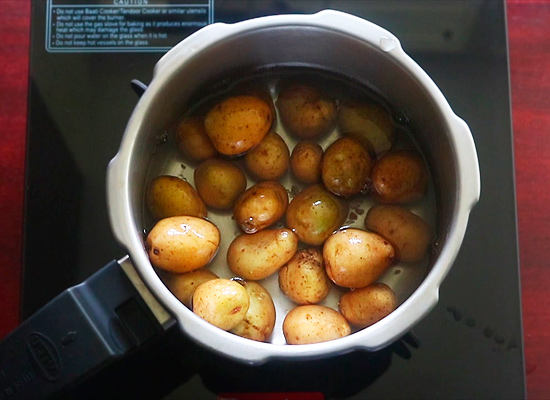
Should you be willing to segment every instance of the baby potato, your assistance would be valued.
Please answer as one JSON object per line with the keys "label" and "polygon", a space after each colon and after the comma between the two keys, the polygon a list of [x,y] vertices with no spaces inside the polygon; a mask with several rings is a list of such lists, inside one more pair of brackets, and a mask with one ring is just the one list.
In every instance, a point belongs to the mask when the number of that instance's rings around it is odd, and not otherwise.
{"label": "baby potato", "polygon": [[340,300],[339,307],[340,311],[349,323],[359,328],[364,328],[373,324],[379,321],[394,311],[397,306],[397,299],[394,293],[390,287],[383,283],[374,283],[369,286],[352,291],[343,294]]}
{"label": "baby potato", "polygon": [[318,143],[311,141],[302,141],[297,143],[292,152],[290,160],[290,167],[293,174],[297,179],[307,184],[318,183],[321,179],[321,166],[323,154],[322,148]]}
{"label": "baby potato", "polygon": [[147,191],[146,202],[151,215],[157,220],[164,218],[175,216],[191,216],[203,218],[207,215],[207,211],[206,206],[195,189],[189,183],[177,177],[164,175],[155,178],[150,184]]}
{"label": "baby potato", "polygon": [[283,331],[287,344],[295,345],[298,344],[308,344],[324,342],[347,336],[352,332],[349,324],[343,316],[337,311],[329,307],[318,305],[301,305],[291,310],[284,319],[283,326]]}
{"label": "baby potato", "polygon": [[193,161],[202,161],[215,156],[217,153],[210,139],[206,133],[204,125],[204,117],[195,116],[182,120],[178,127],[175,136],[177,145],[180,150],[185,156]]}
{"label": "baby potato", "polygon": [[353,288],[359,288],[367,286],[375,282],[392,263],[395,257],[394,247],[385,239],[377,234],[353,228],[337,231],[327,239],[323,247],[323,257],[327,273],[330,279],[339,286]]}
{"label": "baby potato", "polygon": [[242,322],[249,308],[250,300],[247,292],[243,285],[234,280],[218,278],[201,284],[196,289],[193,295],[192,303],[193,307],[193,312],[208,322],[224,330],[230,330],[234,328]]}
{"label": "baby potato", "polygon": [[161,275],[161,279],[172,293],[185,305],[189,308],[191,308],[191,302],[194,291],[199,285],[207,281],[218,278],[216,274],[207,269],[200,269],[191,272],[183,273],[169,273],[167,272]]}
{"label": "baby potato", "polygon": [[336,102],[316,88],[312,86],[299,83],[290,83],[281,88],[276,104],[283,124],[294,136],[303,139],[311,139],[326,134],[334,127],[336,119]]}
{"label": "baby potato", "polygon": [[285,188],[279,182],[273,181],[264,181],[252,186],[243,193],[236,201],[233,211],[235,220],[238,225],[245,233],[252,234],[270,226],[282,217],[287,209],[288,203],[288,194]]}
{"label": "baby potato", "polygon": [[206,266],[215,256],[220,242],[220,232],[215,225],[201,218],[185,216],[178,216],[163,219],[157,222],[147,236],[146,247],[152,265],[163,270],[179,273],[189,272]]}
{"label": "baby potato", "polygon": [[396,252],[396,258],[405,262],[416,262],[421,260],[425,255],[431,239],[430,229],[427,223],[419,216],[404,207],[395,205],[378,205],[369,209],[365,219],[365,226],[367,229],[375,232],[382,236],[392,243]]}
{"label": "baby potato", "polygon": [[258,280],[268,277],[274,273],[294,256],[297,250],[298,242],[298,236],[288,229],[282,228],[280,229],[269,229],[263,230],[254,234],[244,234],[237,237],[233,240],[228,249],[227,256],[227,262],[231,271],[237,275],[245,279]]}
{"label": "baby potato", "polygon": [[271,110],[268,104],[258,97],[247,95],[240,95],[228,98],[218,103],[206,114],[205,121],[205,129],[208,136],[211,140],[214,147],[220,153],[231,156],[238,155],[243,153],[259,144],[270,129],[273,121]]}
{"label": "baby potato", "polygon": [[280,289],[292,300],[299,304],[316,304],[325,298],[328,294],[331,287],[331,283],[327,275],[325,270],[321,252],[315,248],[311,248],[298,251],[291,260],[280,269],[278,280]]}
{"label": "baby potato", "polygon": [[374,164],[371,177],[372,181],[372,191],[373,197],[382,203],[389,204],[401,204],[410,203],[421,199],[427,190],[428,182],[428,173],[421,158],[410,151],[401,150],[385,154]]}
{"label": "baby potato", "polygon": [[238,197],[245,191],[247,183],[245,174],[238,166],[229,161],[218,158],[211,158],[201,163],[195,170],[194,175],[194,181],[199,195],[208,206],[219,209],[229,209],[233,207]]}
{"label": "baby potato", "polygon": [[251,281],[245,281],[244,286],[248,294],[250,300],[250,304],[247,312],[243,320],[238,325],[231,329],[231,333],[250,339],[264,342],[268,339],[272,332],[275,324],[276,313],[273,301],[269,293],[262,285],[257,282]]}
{"label": "baby potato", "polygon": [[366,192],[369,181],[371,169],[371,160],[369,154],[361,144],[354,139],[344,137],[335,141],[327,148],[323,157],[322,166],[322,180],[326,188],[333,193],[343,197],[347,197],[362,192]]}
{"label": "baby potato", "polygon": [[289,150],[284,140],[277,133],[270,131],[258,145],[247,152],[244,157],[244,162],[247,169],[251,172],[253,176],[260,180],[276,180],[285,173],[289,166],[290,155]]}
{"label": "baby potato", "polygon": [[345,222],[348,212],[348,204],[331,193],[326,190],[319,183],[306,188],[296,195],[289,204],[286,216],[286,225],[296,233],[302,242],[312,245],[320,245],[337,229]]}
{"label": "baby potato", "polygon": [[369,152],[371,156],[376,157],[390,150],[395,140],[395,134],[391,119],[390,113],[380,104],[355,100],[349,100],[340,104],[337,121],[340,132],[359,141]]}

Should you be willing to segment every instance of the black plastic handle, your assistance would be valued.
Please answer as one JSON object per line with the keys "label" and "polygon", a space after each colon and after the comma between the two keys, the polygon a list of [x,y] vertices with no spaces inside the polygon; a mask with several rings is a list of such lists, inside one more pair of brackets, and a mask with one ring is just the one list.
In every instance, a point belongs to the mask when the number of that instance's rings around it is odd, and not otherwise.
{"label": "black plastic handle", "polygon": [[64,291],[24,322],[0,343],[0,400],[9,399],[46,399],[59,394],[66,388],[91,375],[96,371],[121,358],[148,340],[162,333],[164,329],[154,316],[117,261],[112,261],[84,282]]}

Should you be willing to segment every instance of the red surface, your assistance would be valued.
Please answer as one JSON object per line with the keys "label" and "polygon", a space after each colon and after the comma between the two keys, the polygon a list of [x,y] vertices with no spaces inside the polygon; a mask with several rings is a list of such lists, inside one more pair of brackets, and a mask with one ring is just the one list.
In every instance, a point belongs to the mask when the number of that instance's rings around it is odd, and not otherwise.
{"label": "red surface", "polygon": [[550,368],[550,304],[547,300],[550,290],[550,263],[548,242],[550,235],[550,2],[530,2],[514,0],[507,3],[511,76],[516,179],[516,188],[521,269],[524,334],[528,397],[532,399],[550,399],[550,380],[547,375]]}
{"label": "red surface", "polygon": [[[527,391],[529,399],[550,399],[550,386],[550,303],[546,298],[550,292],[550,247],[547,243],[550,239],[550,2],[543,1],[507,0],[516,175],[517,203],[522,289],[525,353],[527,377]],[[0,100],[0,236],[0,338],[16,327],[19,319],[19,304],[22,257],[22,242],[26,124],[26,113],[30,8],[30,0],[2,0],[0,11]]]}

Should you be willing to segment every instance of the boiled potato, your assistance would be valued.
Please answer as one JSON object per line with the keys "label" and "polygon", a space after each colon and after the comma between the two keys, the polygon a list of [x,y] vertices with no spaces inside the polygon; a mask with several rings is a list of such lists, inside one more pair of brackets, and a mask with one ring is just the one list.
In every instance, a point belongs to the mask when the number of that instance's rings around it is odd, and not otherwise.
{"label": "boiled potato", "polygon": [[254,234],[243,234],[235,238],[229,246],[227,254],[227,263],[232,272],[245,279],[258,280],[268,277],[274,273],[294,256],[297,250],[298,242],[298,237],[291,231],[282,227],[281,229],[269,229],[263,230]]}
{"label": "boiled potato", "polygon": [[233,207],[238,197],[245,191],[247,183],[245,174],[238,166],[231,162],[220,158],[211,158],[199,164],[194,173],[194,183],[199,195],[208,206],[219,209],[229,209]]}
{"label": "boiled potato", "polygon": [[321,252],[315,248],[311,248],[298,251],[291,260],[280,269],[278,279],[280,289],[291,299],[298,304],[316,304],[325,298],[328,294],[331,287],[331,283],[327,275],[325,270]]}
{"label": "boiled potato", "polygon": [[341,313],[350,324],[360,328],[364,328],[373,324],[379,321],[394,311],[397,306],[397,299],[394,293],[390,287],[383,283],[375,283],[366,287],[354,290],[343,294],[340,300],[339,307]]}
{"label": "boiled potato", "polygon": [[323,247],[323,257],[328,276],[333,282],[342,287],[359,288],[367,286],[377,280],[393,262],[395,257],[395,252],[392,245],[385,239],[377,234],[353,228],[337,231],[327,239]]}
{"label": "boiled potato", "polygon": [[286,216],[286,225],[296,233],[302,242],[312,245],[320,245],[337,229],[344,223],[347,217],[349,207],[347,203],[326,190],[322,185],[317,184],[308,187],[296,195],[289,204]]}
{"label": "boiled potato", "polygon": [[430,243],[431,238],[430,229],[427,223],[419,216],[407,209],[401,206],[391,205],[378,205],[369,209],[365,219],[365,226],[367,229],[375,232],[382,236],[392,243],[396,252],[396,258],[405,262],[416,262],[422,260]]}
{"label": "boiled potato", "polygon": [[152,265],[163,270],[180,273],[192,271],[206,266],[216,254],[220,241],[220,232],[215,225],[201,218],[182,216],[166,218],[158,221],[146,238],[146,248]]}
{"label": "boiled potato", "polygon": [[395,139],[395,134],[390,113],[384,107],[377,103],[354,100],[343,101],[339,108],[337,121],[340,132],[359,141],[369,152],[373,157],[378,156],[390,150]]}
{"label": "boiled potato", "polygon": [[174,216],[191,216],[203,218],[207,215],[207,211],[206,206],[195,189],[189,183],[177,177],[164,175],[155,178],[148,187],[146,198],[146,203],[151,214],[156,220]]}
{"label": "boiled potato", "polygon": [[307,184],[311,184],[319,182],[321,179],[321,166],[323,154],[322,148],[318,143],[310,141],[302,141],[297,143],[292,152],[290,160],[290,167],[293,174],[297,179]]}
{"label": "boiled potato", "polygon": [[336,116],[336,102],[316,88],[312,86],[299,83],[291,83],[283,86],[280,91],[276,103],[283,125],[295,136],[302,139],[311,139],[326,134],[335,126]]}
{"label": "boiled potato", "polygon": [[282,217],[287,209],[288,203],[288,194],[285,188],[279,182],[273,181],[265,181],[254,185],[248,189],[240,196],[235,204],[233,211],[235,220],[239,227],[246,233],[254,233],[270,226]]}
{"label": "boiled potato", "polygon": [[374,164],[372,172],[372,195],[379,201],[386,204],[401,204],[410,203],[421,199],[427,190],[428,184],[428,173],[421,158],[410,151],[402,150],[388,153],[382,157]]}
{"label": "boiled potato", "polygon": [[352,332],[349,324],[343,316],[337,311],[329,307],[318,305],[303,305],[295,308],[290,311],[285,318],[283,324],[283,332],[287,343],[292,345],[301,344],[308,344],[324,342],[347,336]]}
{"label": "boiled potato", "polygon": [[216,274],[207,269],[201,269],[190,272],[184,273],[170,273],[166,272],[161,275],[161,279],[172,293],[185,305],[189,308],[191,308],[191,304],[192,296],[196,288],[201,284],[207,281],[218,278]]}
{"label": "boiled potato", "polygon": [[183,120],[178,127],[176,133],[176,142],[179,149],[185,156],[194,161],[202,161],[215,156],[217,153],[210,139],[206,133],[204,125],[204,117],[194,116]]}
{"label": "boiled potato", "polygon": [[206,114],[205,121],[205,129],[207,134],[216,150],[223,154],[232,156],[241,154],[254,147],[260,143],[270,129],[273,121],[270,107],[266,102],[255,96],[245,95],[240,95],[227,98],[217,104]]}
{"label": "boiled potato", "polygon": [[248,311],[250,302],[248,294],[244,286],[238,282],[233,280],[218,278],[219,279],[210,280],[198,286],[194,292],[192,301],[193,311],[195,313],[208,322],[224,330],[230,330],[242,322],[245,316]]}
{"label": "boiled potato", "polygon": [[246,281],[244,285],[250,300],[250,304],[247,312],[242,322],[241,322],[231,330],[231,332],[242,337],[258,341],[267,341],[273,330],[275,323],[276,313],[274,304],[270,294],[260,283],[252,281]]}
{"label": "boiled potato", "polygon": [[276,180],[285,173],[289,166],[290,155],[289,150],[284,140],[276,132],[270,131],[258,145],[247,152],[244,158],[245,165],[254,177],[260,180]]}
{"label": "boiled potato", "polygon": [[322,162],[322,180],[326,188],[330,191],[340,196],[347,197],[362,192],[367,193],[372,163],[369,154],[359,142],[353,139],[344,137],[339,139],[334,142],[326,149]]}

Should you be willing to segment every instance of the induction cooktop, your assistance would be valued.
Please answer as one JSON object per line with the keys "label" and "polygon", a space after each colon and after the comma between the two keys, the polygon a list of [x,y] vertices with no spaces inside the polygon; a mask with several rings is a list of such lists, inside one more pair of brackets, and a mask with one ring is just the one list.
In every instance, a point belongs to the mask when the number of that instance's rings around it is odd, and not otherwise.
{"label": "induction cooktop", "polygon": [[328,8],[344,11],[372,21],[398,36],[405,51],[435,80],[455,112],[469,124],[476,144],[481,167],[482,197],[472,213],[462,248],[454,265],[441,288],[439,302],[435,309],[399,341],[375,353],[356,352],[321,360],[297,362],[270,361],[260,366],[243,365],[217,356],[195,345],[174,328],[132,355],[89,378],[65,394],[67,398],[95,398],[106,394],[145,398],[215,399],[220,398],[355,398],[524,398],[525,394],[510,101],[505,3],[492,0],[451,1],[261,0],[44,0],[32,2],[32,30],[30,75],[22,316],[26,318],[63,290],[81,282],[111,260],[126,255],[111,233],[106,205],[105,182],[107,164],[116,153],[127,122],[138,99],[129,82],[136,79],[146,84],[150,81],[155,63],[169,48],[198,29],[213,22],[230,23],[258,16],[287,13],[311,13]]}

